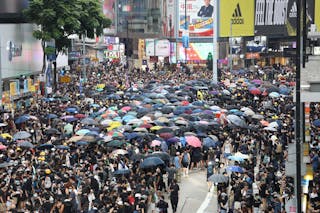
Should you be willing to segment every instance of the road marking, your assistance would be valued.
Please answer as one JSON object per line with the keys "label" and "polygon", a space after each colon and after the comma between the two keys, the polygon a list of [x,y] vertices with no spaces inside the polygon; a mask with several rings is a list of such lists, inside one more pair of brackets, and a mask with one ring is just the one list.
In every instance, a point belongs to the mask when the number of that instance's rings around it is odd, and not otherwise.
{"label": "road marking", "polygon": [[208,192],[206,197],[205,199],[198,210],[197,209],[197,213],[204,213],[205,210],[208,206],[213,196],[213,192],[214,188],[213,185],[210,189],[210,192]]}

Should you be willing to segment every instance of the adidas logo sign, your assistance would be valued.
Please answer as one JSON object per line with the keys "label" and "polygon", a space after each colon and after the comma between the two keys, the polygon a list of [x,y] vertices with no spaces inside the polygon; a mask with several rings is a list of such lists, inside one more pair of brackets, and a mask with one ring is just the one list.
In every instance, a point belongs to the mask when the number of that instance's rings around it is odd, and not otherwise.
{"label": "adidas logo sign", "polygon": [[244,18],[243,20],[242,15],[239,3],[238,3],[235,9],[233,15],[232,13],[232,18],[231,20],[232,24],[244,24]]}
{"label": "adidas logo sign", "polygon": [[289,14],[289,18],[296,18],[297,16],[297,7],[296,2],[294,2],[290,10]]}

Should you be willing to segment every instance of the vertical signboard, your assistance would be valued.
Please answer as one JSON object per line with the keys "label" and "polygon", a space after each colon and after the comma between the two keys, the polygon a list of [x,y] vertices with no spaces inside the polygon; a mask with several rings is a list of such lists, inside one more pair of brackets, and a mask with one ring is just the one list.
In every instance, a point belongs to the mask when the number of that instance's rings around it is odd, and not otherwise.
{"label": "vertical signboard", "polygon": [[115,4],[115,0],[104,0],[103,3],[103,12],[106,18],[110,19],[112,22],[110,27],[106,29],[104,29],[104,33],[109,34],[115,34]]}
{"label": "vertical signboard", "polygon": [[189,32],[190,37],[213,37],[214,18],[213,20],[214,14],[214,0],[179,0],[179,36],[181,37],[186,25]]}
{"label": "vertical signboard", "polygon": [[250,36],[254,35],[254,0],[220,0],[220,15],[219,19],[220,23],[220,28],[219,32],[221,37],[229,37]]}
{"label": "vertical signboard", "polygon": [[320,9],[320,0],[315,0],[315,6],[314,13],[315,19],[315,23],[317,27],[317,30],[319,33],[320,29],[320,11],[319,13]]}
{"label": "vertical signboard", "polygon": [[173,37],[174,35],[175,25],[174,27],[175,21],[175,6],[174,8],[175,1],[173,0],[163,0],[163,4],[162,11],[163,9],[162,15],[163,31],[163,35],[167,37]]}
{"label": "vertical signboard", "polygon": [[[256,0],[255,5],[255,35],[262,35],[285,36],[295,36],[296,34],[297,7],[297,0]],[[310,24],[314,22],[314,6],[315,0],[307,0],[307,15],[306,13],[307,21],[307,25],[310,26]]]}

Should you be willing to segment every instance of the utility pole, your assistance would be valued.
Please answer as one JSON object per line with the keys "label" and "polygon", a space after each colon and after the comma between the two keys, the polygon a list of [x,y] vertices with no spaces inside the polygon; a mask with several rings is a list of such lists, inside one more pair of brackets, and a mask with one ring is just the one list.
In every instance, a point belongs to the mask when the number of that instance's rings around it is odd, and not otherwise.
{"label": "utility pole", "polygon": [[[188,30],[187,15],[187,0],[185,0],[185,30],[187,31]],[[187,47],[185,47],[185,62],[187,66]]]}
{"label": "utility pole", "polygon": [[229,57],[229,68],[231,72],[233,64],[232,62],[233,60],[232,54],[233,56],[232,51],[232,19],[230,19],[230,34],[229,49],[230,54]]}
{"label": "utility pole", "polygon": [[306,0],[297,0],[297,7],[296,42],[296,62],[295,60],[296,66],[296,88],[295,119],[295,126],[296,158],[296,176],[295,189],[296,203],[297,201],[296,207],[296,211],[297,213],[301,213],[302,209],[301,198],[301,142],[301,135],[302,137],[301,130],[301,126],[302,122],[301,115],[301,108],[302,110],[301,103],[301,60],[301,41],[302,43],[301,36],[301,7],[303,6],[302,2]]}

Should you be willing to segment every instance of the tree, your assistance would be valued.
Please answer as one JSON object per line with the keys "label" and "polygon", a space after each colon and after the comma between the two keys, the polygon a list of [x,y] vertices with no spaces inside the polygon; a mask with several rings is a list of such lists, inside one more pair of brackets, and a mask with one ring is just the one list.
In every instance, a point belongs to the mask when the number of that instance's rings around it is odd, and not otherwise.
{"label": "tree", "polygon": [[45,72],[46,64],[46,55],[53,50],[45,47],[46,42],[53,40],[55,41],[55,55],[58,56],[58,53],[66,50],[70,45],[69,35],[74,34],[81,36],[86,33],[89,38],[94,38],[95,35],[102,35],[103,29],[109,27],[112,22],[103,15],[101,1],[97,0],[43,0],[30,0],[28,8],[23,12],[29,22],[34,23],[40,27],[33,32],[33,36],[41,41],[43,50],[44,51],[42,72]]}

